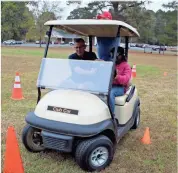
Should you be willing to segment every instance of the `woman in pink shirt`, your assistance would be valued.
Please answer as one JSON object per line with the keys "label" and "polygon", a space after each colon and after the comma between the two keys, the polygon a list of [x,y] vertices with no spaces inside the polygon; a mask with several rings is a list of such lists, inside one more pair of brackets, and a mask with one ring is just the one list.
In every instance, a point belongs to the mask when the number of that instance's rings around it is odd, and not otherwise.
{"label": "woman in pink shirt", "polygon": [[[127,62],[126,58],[124,54],[124,48],[120,47],[119,46],[117,50],[116,61],[116,69],[114,77],[113,84],[110,94],[110,102],[111,110],[113,113],[114,115],[115,101],[115,97],[124,95],[126,91],[127,91],[129,86],[129,82],[131,78],[131,70],[130,66]],[[112,55],[114,54],[114,47],[111,51]]]}

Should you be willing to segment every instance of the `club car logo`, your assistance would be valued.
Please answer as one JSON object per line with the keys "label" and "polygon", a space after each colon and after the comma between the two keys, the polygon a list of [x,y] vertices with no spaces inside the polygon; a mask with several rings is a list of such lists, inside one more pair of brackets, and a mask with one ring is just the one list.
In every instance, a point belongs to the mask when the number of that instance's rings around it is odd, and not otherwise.
{"label": "club car logo", "polygon": [[53,107],[53,111],[57,112],[61,112],[70,114],[71,112],[71,110],[61,108]]}
{"label": "club car logo", "polygon": [[78,115],[78,110],[67,109],[65,108],[58,107],[52,106],[48,106],[47,110],[53,111],[56,112],[64,113],[71,114]]}

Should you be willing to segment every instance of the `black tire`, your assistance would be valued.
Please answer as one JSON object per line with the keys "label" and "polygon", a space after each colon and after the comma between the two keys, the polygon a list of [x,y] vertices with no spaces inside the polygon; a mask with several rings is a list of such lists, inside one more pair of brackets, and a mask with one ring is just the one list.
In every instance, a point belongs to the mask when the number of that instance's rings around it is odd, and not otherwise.
{"label": "black tire", "polygon": [[132,125],[131,129],[137,129],[140,123],[140,106],[137,106],[135,113],[135,118],[133,126]]}
{"label": "black tire", "polygon": [[[22,141],[27,150],[31,152],[39,152],[44,150],[45,149],[42,145],[42,138],[40,134],[36,134],[36,133],[40,133],[41,131],[41,130],[34,128],[27,124],[24,128],[22,134]],[[35,143],[37,142],[38,139],[38,143]],[[33,136],[36,135],[36,137]],[[36,142],[34,141],[36,140]]]}
{"label": "black tire", "polygon": [[80,139],[78,140],[77,140],[73,143],[72,152],[71,153],[72,157],[75,157],[76,149],[80,142],[82,142],[82,140]]}
{"label": "black tire", "polygon": [[[112,162],[114,154],[114,148],[113,144],[109,138],[105,136],[102,135],[97,137],[82,141],[77,147],[76,149],[75,156],[76,161],[81,168],[86,171],[100,171],[104,169],[106,167]],[[107,153],[107,156],[103,164],[98,166],[93,165],[91,160],[90,158],[92,153],[93,153],[95,149],[98,149],[96,152],[101,152],[101,150],[99,151],[99,147],[100,149],[102,148],[106,149]],[[96,159],[93,158],[92,160],[96,160],[99,156],[99,158],[103,155],[98,154],[96,157]],[[102,159],[103,161],[104,159],[102,157]]]}

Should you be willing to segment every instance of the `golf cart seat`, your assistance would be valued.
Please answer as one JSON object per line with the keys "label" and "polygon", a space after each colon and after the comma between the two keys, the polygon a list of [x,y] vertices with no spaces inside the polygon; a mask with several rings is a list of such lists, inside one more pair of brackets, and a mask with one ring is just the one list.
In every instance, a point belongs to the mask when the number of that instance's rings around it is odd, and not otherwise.
{"label": "golf cart seat", "polygon": [[128,90],[123,96],[119,96],[115,98],[115,105],[120,106],[124,106],[126,102],[129,102],[133,95],[135,90],[135,86],[133,85],[131,85]]}
{"label": "golf cart seat", "polygon": [[126,102],[127,99],[127,103],[131,98],[128,97],[131,97],[133,95],[135,88],[136,87],[132,85],[132,76],[129,82],[129,88],[127,92],[122,96],[119,96],[115,98],[115,104],[118,106],[123,106]]}

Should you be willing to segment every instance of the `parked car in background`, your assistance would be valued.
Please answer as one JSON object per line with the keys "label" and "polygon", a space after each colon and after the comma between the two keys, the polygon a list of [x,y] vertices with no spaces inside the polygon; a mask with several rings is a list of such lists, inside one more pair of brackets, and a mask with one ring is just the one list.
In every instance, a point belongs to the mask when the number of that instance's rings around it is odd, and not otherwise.
{"label": "parked car in background", "polygon": [[[41,43],[42,44],[46,44],[47,42],[42,40]],[[40,44],[40,41],[36,41],[35,44]],[[52,44],[52,41],[50,41],[50,44]]]}
{"label": "parked car in background", "polygon": [[54,41],[54,44],[59,44],[59,41]]}
{"label": "parked car in background", "polygon": [[166,51],[166,47],[164,46],[154,46],[153,45],[152,50],[157,51]]}
{"label": "parked car in background", "polygon": [[6,40],[8,41],[4,41],[3,44],[8,45],[15,45],[16,43],[16,41],[14,40]]}
{"label": "parked car in background", "polygon": [[144,44],[143,43],[142,48],[147,48],[151,46],[148,44]]}
{"label": "parked car in background", "polygon": [[72,45],[70,46],[74,45],[74,42],[69,42],[69,45]]}
{"label": "parked car in background", "polygon": [[136,43],[130,43],[130,47],[136,47]]}
{"label": "parked car in background", "polygon": [[15,41],[15,44],[23,44],[25,42],[21,41]]}
{"label": "parked car in background", "polygon": [[60,44],[65,44],[65,41],[61,41]]}
{"label": "parked car in background", "polygon": [[138,43],[134,46],[138,47],[143,48],[143,44],[139,43]]}
{"label": "parked car in background", "polygon": [[[84,44],[87,46],[89,46],[89,42],[88,42]],[[94,43],[93,46],[97,46],[97,43]]]}
{"label": "parked car in background", "polygon": [[41,44],[46,44],[46,41],[41,41]]}

